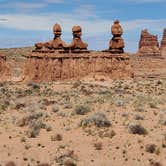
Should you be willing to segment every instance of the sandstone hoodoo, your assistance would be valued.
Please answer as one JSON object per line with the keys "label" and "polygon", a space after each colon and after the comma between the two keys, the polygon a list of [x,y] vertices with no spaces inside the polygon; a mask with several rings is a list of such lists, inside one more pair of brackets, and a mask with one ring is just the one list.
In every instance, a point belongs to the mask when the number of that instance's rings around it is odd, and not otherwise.
{"label": "sandstone hoodoo", "polygon": [[122,39],[123,31],[123,30],[120,24],[119,25],[119,20],[115,20],[113,26],[112,24],[111,31],[113,36],[111,40],[110,39],[109,47],[109,51],[114,54],[124,53],[124,46],[125,48],[123,37]]}
{"label": "sandstone hoodoo", "polygon": [[75,26],[72,28],[73,38],[73,39],[71,43],[68,47],[71,51],[71,52],[76,53],[81,53],[88,52],[87,50],[88,44],[82,41],[81,37],[82,35],[82,28],[79,26]]}
{"label": "sandstone hoodoo", "polygon": [[98,75],[109,77],[113,79],[116,78],[125,78],[131,76],[131,69],[130,65],[129,56],[123,52],[124,44],[123,40],[121,36],[123,32],[121,26],[117,22],[118,26],[114,26],[113,31],[114,35],[110,50],[111,51],[100,52],[92,51],[88,51],[88,44],[82,41],[82,28],[79,26],[73,26],[72,30],[73,36],[72,42],[68,45],[60,39],[61,33],[61,27],[56,23],[53,29],[55,36],[53,40],[45,43],[36,43],[36,48],[31,54],[27,56],[27,62],[25,66],[25,76],[27,81],[44,82],[55,81],[59,80],[79,78],[80,79],[86,76],[90,75],[94,77]]}
{"label": "sandstone hoodoo", "polygon": [[148,31],[147,29],[143,30],[142,29],[141,36],[139,43],[139,49],[138,54],[141,56],[160,56],[159,44],[157,35],[151,35]]}
{"label": "sandstone hoodoo", "polygon": [[161,52],[161,55],[166,55],[166,27],[163,32],[163,35],[160,48]]}
{"label": "sandstone hoodoo", "polygon": [[63,42],[61,38],[62,30],[60,25],[56,23],[53,27],[53,32],[54,36],[53,40],[49,41],[45,43],[37,43],[35,44],[35,48],[34,52],[53,52],[58,50],[62,50],[66,48],[67,48],[67,44],[64,41]]}

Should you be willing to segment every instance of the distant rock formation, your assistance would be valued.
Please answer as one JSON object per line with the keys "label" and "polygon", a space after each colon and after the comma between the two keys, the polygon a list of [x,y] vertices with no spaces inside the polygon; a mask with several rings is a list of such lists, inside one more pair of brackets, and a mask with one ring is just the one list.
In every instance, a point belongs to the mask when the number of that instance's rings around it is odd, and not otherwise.
{"label": "distant rock formation", "polygon": [[119,20],[115,20],[113,26],[111,27],[111,31],[113,36],[111,40],[110,39],[109,48],[109,52],[113,53],[114,54],[124,53],[124,48],[125,44],[124,46],[124,41],[122,37],[121,37],[123,33],[123,30],[120,24],[119,25]]}
{"label": "distant rock formation", "polygon": [[163,35],[160,48],[161,52],[162,55],[166,55],[166,27],[163,32]]}
{"label": "distant rock formation", "polygon": [[157,35],[153,35],[149,33],[147,29],[143,30],[142,29],[141,36],[139,43],[139,55],[142,56],[160,56],[159,44]]}

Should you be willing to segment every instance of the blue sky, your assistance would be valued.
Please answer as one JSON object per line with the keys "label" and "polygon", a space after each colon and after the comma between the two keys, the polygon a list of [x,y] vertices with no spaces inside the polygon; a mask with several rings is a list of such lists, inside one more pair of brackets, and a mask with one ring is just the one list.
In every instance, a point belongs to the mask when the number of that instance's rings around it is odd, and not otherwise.
{"label": "blue sky", "polygon": [[30,46],[39,41],[47,41],[53,38],[52,31],[52,27],[54,23],[58,23],[62,26],[63,32],[62,38],[68,43],[70,43],[72,36],[71,29],[73,25],[81,25],[83,29],[83,40],[89,43],[89,49],[94,49],[100,50],[108,48],[108,44],[111,37],[110,29],[114,19],[119,19],[124,30],[123,38],[125,39],[126,46],[125,51],[136,52],[137,50],[140,33],[142,29],[148,28],[151,33],[159,35],[159,40],[161,40],[162,34],[163,29],[166,28],[166,0],[96,0],[28,0],[0,0],[0,48],[9,47],[13,47]]}

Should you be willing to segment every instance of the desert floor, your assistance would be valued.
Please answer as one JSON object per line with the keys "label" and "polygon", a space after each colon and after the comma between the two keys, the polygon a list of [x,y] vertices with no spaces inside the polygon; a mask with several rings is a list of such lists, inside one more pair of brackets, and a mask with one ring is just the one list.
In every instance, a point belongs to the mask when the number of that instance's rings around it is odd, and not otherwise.
{"label": "desert floor", "polygon": [[[161,165],[166,166],[166,78],[165,59],[142,58],[138,59],[133,55],[131,59],[135,75],[135,79],[121,80],[102,80],[87,78],[81,80],[77,80],[39,84],[31,82],[27,83],[23,83],[18,81],[12,82],[0,83],[0,164],[3,166],[9,161],[13,161],[19,166],[36,166],[41,163],[48,163],[52,166],[64,165],[69,166],[75,165],[80,166],[148,166],[152,165],[157,166]],[[23,53],[19,50],[2,50],[7,56],[8,63],[13,67],[12,76],[16,79],[22,77],[25,60],[22,54],[27,53],[29,49],[24,49]]]}

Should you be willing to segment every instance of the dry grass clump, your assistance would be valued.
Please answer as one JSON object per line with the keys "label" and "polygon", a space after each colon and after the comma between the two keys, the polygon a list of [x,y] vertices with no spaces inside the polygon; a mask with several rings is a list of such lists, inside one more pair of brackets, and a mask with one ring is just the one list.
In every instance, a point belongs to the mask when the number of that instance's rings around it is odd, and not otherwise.
{"label": "dry grass clump", "polygon": [[77,156],[75,155],[73,150],[68,150],[68,151],[61,154],[55,158],[55,160],[58,165],[69,166],[76,166],[75,161],[77,160]]}
{"label": "dry grass clump", "polygon": [[59,107],[57,105],[53,105],[52,108],[52,112],[54,112],[55,113],[59,111]]}
{"label": "dry grass clump", "polygon": [[63,165],[66,166],[76,166],[76,165],[73,160],[69,159],[65,161]]}
{"label": "dry grass clump", "polygon": [[140,124],[136,123],[130,123],[128,126],[129,133],[141,135],[143,135],[147,134],[147,130]]}
{"label": "dry grass clump", "polygon": [[57,135],[52,135],[51,137],[51,141],[62,141],[63,138],[61,134],[55,134]]}
{"label": "dry grass clump", "polygon": [[98,142],[94,143],[94,146],[96,150],[102,150],[103,145],[102,144],[101,142]]}
{"label": "dry grass clump", "polygon": [[43,113],[33,113],[33,114],[26,116],[19,120],[18,121],[16,124],[20,127],[29,126],[29,130],[27,132],[28,137],[30,138],[34,138],[38,136],[40,132],[40,131],[42,128],[48,130],[46,131],[50,131],[52,130],[50,126],[48,126],[42,122],[41,118],[43,117]]}
{"label": "dry grass clump", "polygon": [[147,144],[145,148],[145,151],[151,153],[155,153],[157,149],[157,146],[154,144]]}
{"label": "dry grass clump", "polygon": [[24,117],[19,120],[18,120],[16,124],[20,127],[26,126],[31,124],[32,122],[37,120],[41,118],[42,116],[43,118],[43,113],[42,112],[40,113],[34,113]]}
{"label": "dry grass clump", "polygon": [[136,120],[144,120],[144,116],[137,114],[134,116],[135,121]]}
{"label": "dry grass clump", "polygon": [[149,166],[163,166],[158,162],[153,162],[149,164],[151,165]]}
{"label": "dry grass clump", "polygon": [[34,121],[30,124],[29,129],[27,132],[28,137],[30,138],[34,138],[38,136],[40,132],[40,131],[42,128],[46,128],[46,125],[44,124],[40,121]]}
{"label": "dry grass clump", "polygon": [[32,89],[40,89],[40,85],[36,83],[32,82],[31,82],[26,85],[32,87]]}
{"label": "dry grass clump", "polygon": [[90,113],[90,107],[87,105],[77,105],[74,110],[74,113],[80,115],[84,115],[88,113],[89,111]]}
{"label": "dry grass clump", "polygon": [[96,113],[95,113],[81,121],[81,126],[89,126],[94,125],[98,127],[110,127],[111,125],[111,123],[107,118],[105,114],[98,112]]}

